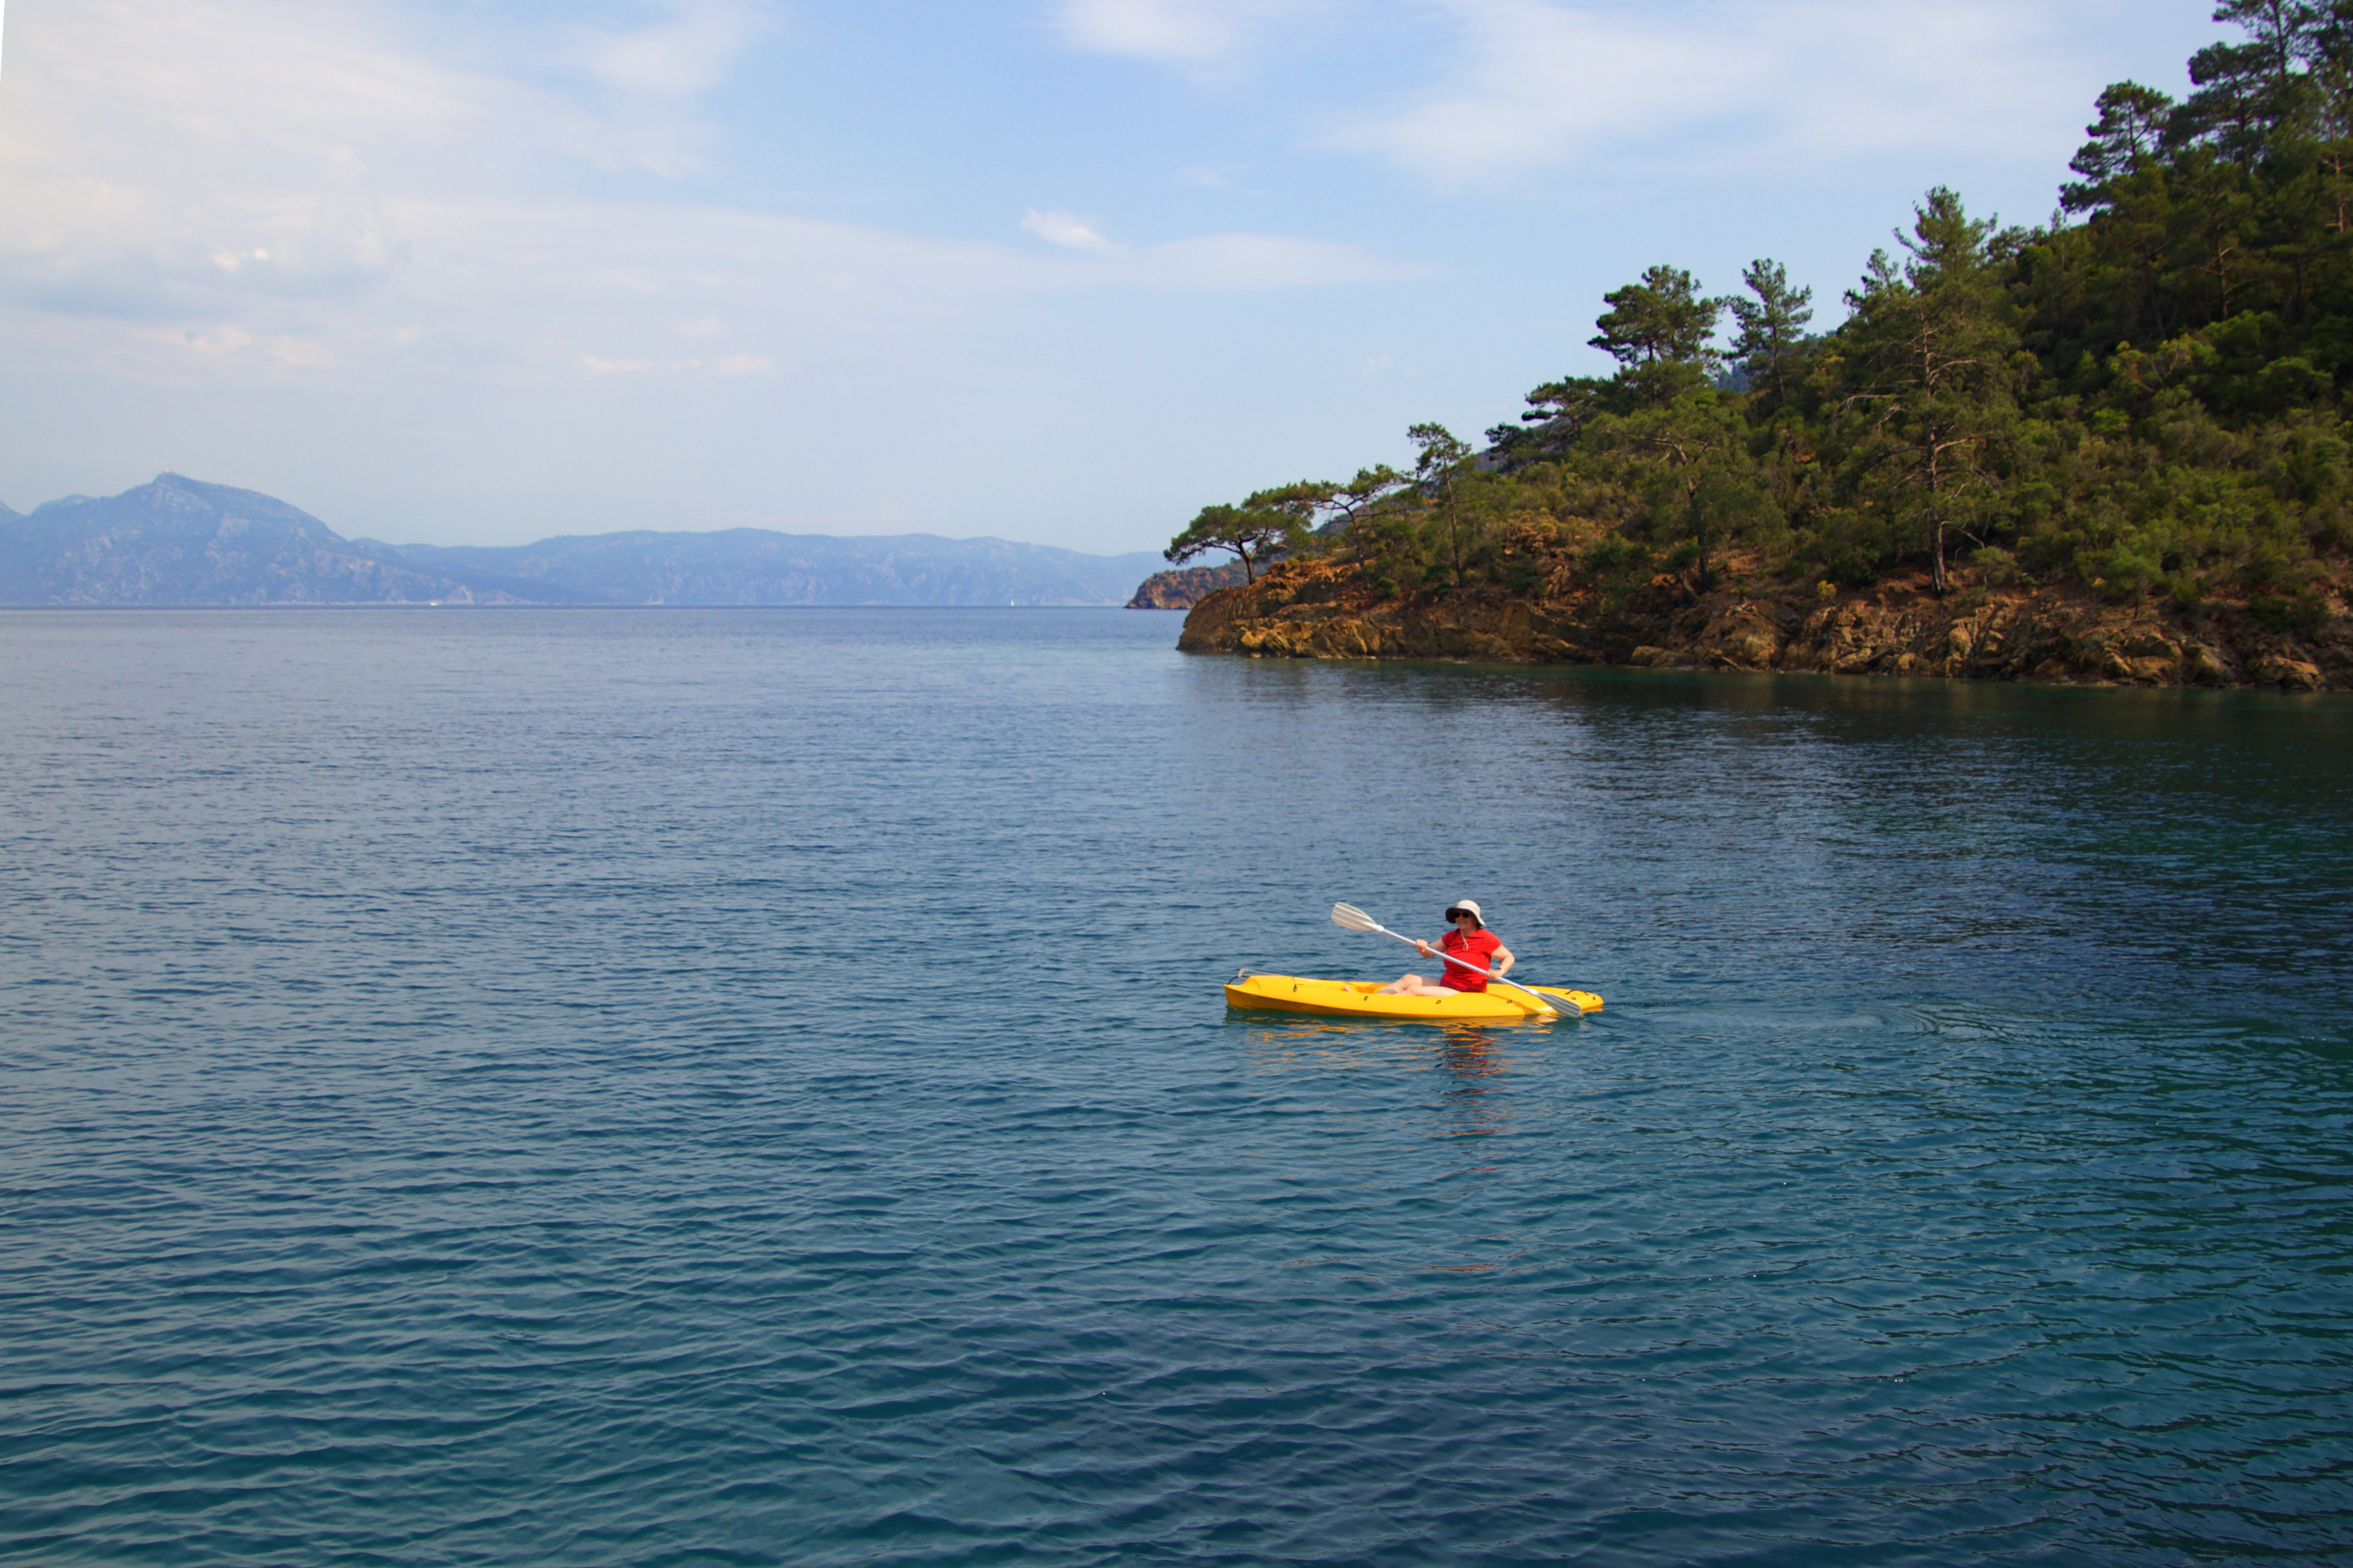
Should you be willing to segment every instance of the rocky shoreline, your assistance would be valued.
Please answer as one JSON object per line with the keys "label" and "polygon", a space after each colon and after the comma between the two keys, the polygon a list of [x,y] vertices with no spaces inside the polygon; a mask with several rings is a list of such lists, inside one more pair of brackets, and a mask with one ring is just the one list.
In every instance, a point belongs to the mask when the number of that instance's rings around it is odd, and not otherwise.
{"label": "rocky shoreline", "polygon": [[1145,579],[1126,605],[1127,608],[1168,610],[1190,609],[1208,595],[1226,586],[1246,584],[1250,579],[1238,561],[1216,566],[1184,568],[1157,573]]}
{"label": "rocky shoreline", "polygon": [[1351,562],[1331,559],[1283,562],[1249,585],[1220,588],[1193,605],[1177,643],[1181,651],[1266,657],[1362,659],[1395,658],[1890,675],[2134,686],[2263,687],[2308,691],[2353,689],[2353,627],[2339,603],[2317,627],[2291,629],[2268,623],[2245,605],[2207,604],[2190,609],[2151,598],[2116,604],[2084,587],[1965,586],[1939,600],[1923,575],[1852,589],[1822,584],[1760,592],[1724,584],[1703,595],[1672,574],[1629,587],[1577,581],[1571,563],[1554,558],[1537,591],[1519,595],[1490,589],[1435,597],[1379,597]]}

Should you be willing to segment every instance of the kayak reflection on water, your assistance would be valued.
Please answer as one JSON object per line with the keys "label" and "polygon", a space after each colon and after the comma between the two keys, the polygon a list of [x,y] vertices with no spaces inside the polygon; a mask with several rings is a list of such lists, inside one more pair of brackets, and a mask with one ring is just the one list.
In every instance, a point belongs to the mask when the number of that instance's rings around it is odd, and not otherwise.
{"label": "kayak reflection on water", "polygon": [[[1456,1025],[1443,1028],[1440,1065],[1449,1082],[1439,1101],[1440,1136],[1454,1138],[1483,1138],[1507,1133],[1513,1112],[1513,1100],[1505,1076],[1509,1068],[1498,1036],[1491,1029]],[[1493,1167],[1472,1165],[1472,1170],[1487,1171]]]}
{"label": "kayak reflection on water", "polygon": [[1451,1024],[1440,1026],[1440,1063],[1449,1071],[1464,1077],[1483,1077],[1504,1072],[1505,1065],[1495,1049],[1499,1042],[1495,1031],[1482,1026]]}

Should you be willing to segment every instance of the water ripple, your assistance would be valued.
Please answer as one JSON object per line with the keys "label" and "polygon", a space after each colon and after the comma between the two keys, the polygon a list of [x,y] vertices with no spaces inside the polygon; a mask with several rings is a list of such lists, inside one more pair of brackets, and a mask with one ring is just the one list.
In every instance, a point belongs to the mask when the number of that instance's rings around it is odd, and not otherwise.
{"label": "water ripple", "polygon": [[[2352,1554],[2352,1038],[2340,1003],[2353,950],[2353,710],[2332,700],[1668,675],[1312,667],[1176,658],[1162,617],[1083,613],[417,614],[5,614],[0,1047],[0,1558],[46,1563],[1880,1563],[2316,1562]],[[1601,989],[1610,1006],[1581,1023],[1445,1030],[1226,1014],[1216,986],[1237,967],[1378,973],[1398,960],[1322,921],[1337,897],[1412,925],[1466,888],[1489,900],[1529,975]]]}

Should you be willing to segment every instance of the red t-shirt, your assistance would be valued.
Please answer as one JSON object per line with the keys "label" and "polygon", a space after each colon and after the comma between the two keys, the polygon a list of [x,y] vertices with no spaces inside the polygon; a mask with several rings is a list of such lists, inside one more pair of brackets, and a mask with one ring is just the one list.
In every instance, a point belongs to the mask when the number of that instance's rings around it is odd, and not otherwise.
{"label": "red t-shirt", "polygon": [[1493,954],[1504,945],[1491,931],[1481,929],[1466,939],[1458,928],[1444,933],[1440,945],[1444,952],[1463,958],[1479,966],[1478,972],[1454,963],[1445,963],[1440,984],[1447,987],[1467,992],[1483,992],[1487,987],[1487,970],[1493,966]]}

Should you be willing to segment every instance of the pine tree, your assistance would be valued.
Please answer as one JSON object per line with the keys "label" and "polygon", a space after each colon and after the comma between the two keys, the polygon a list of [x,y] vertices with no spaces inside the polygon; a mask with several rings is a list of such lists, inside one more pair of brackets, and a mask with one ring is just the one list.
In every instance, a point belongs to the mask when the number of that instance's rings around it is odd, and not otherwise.
{"label": "pine tree", "polygon": [[1426,423],[1409,426],[1409,438],[1418,449],[1414,479],[1430,507],[1451,564],[1455,586],[1465,586],[1469,556],[1483,519],[1482,510],[1465,495],[1465,484],[1476,463],[1472,449],[1440,424]]}
{"label": "pine tree", "polygon": [[2099,118],[2084,131],[2090,141],[2076,153],[2069,167],[2084,180],[2062,186],[2062,205],[2066,210],[2081,212],[2106,204],[2116,181],[2151,165],[2160,155],[2179,107],[2165,93],[2128,80],[2109,85],[2094,102]]}
{"label": "pine tree", "polygon": [[1684,395],[1671,405],[1604,419],[1595,426],[1591,438],[1598,451],[1616,456],[1614,477],[1642,498],[1654,535],[1690,539],[1696,554],[1697,595],[1714,588],[1713,559],[1725,540],[1744,526],[1778,514],[1757,466],[1746,451],[1746,427],[1739,411],[1709,389]]}
{"label": "pine tree", "polygon": [[1261,504],[1271,492],[1259,492],[1241,506],[1216,505],[1203,508],[1189,525],[1173,540],[1163,554],[1172,564],[1181,565],[1214,549],[1232,552],[1244,566],[1246,582],[1254,582],[1256,569],[1296,550],[1304,542],[1307,531],[1303,516],[1296,507]]}
{"label": "pine tree", "polygon": [[1743,272],[1743,284],[1757,297],[1752,300],[1734,297],[1725,301],[1739,328],[1729,352],[1746,374],[1752,390],[1769,388],[1776,405],[1786,401],[1793,369],[1805,340],[1804,327],[1812,320],[1811,288],[1790,289],[1783,264],[1759,258]]}
{"label": "pine tree", "polygon": [[2183,105],[2184,122],[2174,132],[2211,139],[2226,159],[2244,165],[2257,161],[2274,131],[2295,120],[2309,104],[2303,76],[2323,44],[2331,6],[2305,0],[2221,0],[2213,15],[2215,21],[2236,23],[2251,36],[2242,43],[2216,43],[2196,52],[2189,64],[2190,79],[2199,89]]}
{"label": "pine tree", "polygon": [[1725,301],[1701,295],[1695,279],[1689,271],[1662,265],[1648,268],[1640,281],[1604,294],[1609,309],[1596,321],[1599,332],[1588,342],[1620,361],[1619,381],[1633,404],[1662,405],[1704,383],[1719,358],[1708,346]]}
{"label": "pine tree", "polygon": [[1852,384],[1845,405],[1858,436],[1844,475],[1851,490],[1891,518],[1900,538],[1926,546],[1931,558],[1933,590],[1941,596],[1949,585],[1947,537],[1980,511],[1994,471],[1995,450],[2014,415],[2010,358],[2018,346],[1996,264],[1997,223],[1969,218],[1957,195],[1938,186],[1917,206],[1912,232],[1896,236],[1907,257],[1900,266],[1883,251],[1875,253],[1861,287],[1846,298],[1854,316],[1845,330]]}

